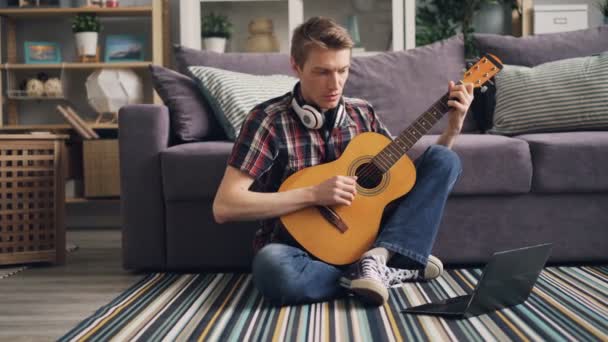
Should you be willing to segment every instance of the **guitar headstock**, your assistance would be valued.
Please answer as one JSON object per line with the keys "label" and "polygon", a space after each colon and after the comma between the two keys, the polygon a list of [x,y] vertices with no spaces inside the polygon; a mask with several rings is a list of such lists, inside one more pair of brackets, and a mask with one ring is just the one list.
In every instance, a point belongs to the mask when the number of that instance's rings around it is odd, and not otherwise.
{"label": "guitar headstock", "polygon": [[480,60],[465,72],[464,78],[461,83],[472,83],[476,89],[477,88],[480,87],[496,74],[503,68],[502,63],[497,57],[491,54],[485,54]]}

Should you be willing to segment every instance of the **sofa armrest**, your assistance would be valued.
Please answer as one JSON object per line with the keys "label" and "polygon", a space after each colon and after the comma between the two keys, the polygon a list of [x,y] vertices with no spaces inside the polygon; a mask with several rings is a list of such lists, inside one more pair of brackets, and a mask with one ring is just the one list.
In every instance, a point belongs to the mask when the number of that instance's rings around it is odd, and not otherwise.
{"label": "sofa armrest", "polygon": [[121,209],[123,237],[123,268],[141,270],[148,269],[164,270],[166,263],[165,220],[164,198],[162,187],[160,152],[168,147],[170,134],[169,112],[167,107],[156,105],[129,105],[121,108],[119,114],[119,140],[121,195]]}

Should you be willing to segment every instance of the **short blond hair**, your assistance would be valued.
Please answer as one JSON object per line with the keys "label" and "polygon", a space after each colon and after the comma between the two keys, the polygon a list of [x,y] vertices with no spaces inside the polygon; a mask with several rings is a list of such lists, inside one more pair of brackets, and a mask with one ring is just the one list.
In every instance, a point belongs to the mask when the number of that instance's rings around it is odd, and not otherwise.
{"label": "short blond hair", "polygon": [[332,49],[339,50],[352,48],[354,44],[349,34],[345,28],[336,23],[333,19],[325,17],[318,16],[311,18],[297,27],[294,31],[291,43],[291,55],[299,67],[302,68],[307,58],[311,47],[316,46],[326,49]]}

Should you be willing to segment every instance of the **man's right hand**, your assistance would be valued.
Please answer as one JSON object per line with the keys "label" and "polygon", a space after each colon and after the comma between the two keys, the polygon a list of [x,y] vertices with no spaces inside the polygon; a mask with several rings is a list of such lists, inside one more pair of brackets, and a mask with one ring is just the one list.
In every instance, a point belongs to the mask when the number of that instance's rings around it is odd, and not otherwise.
{"label": "man's right hand", "polygon": [[315,186],[313,190],[316,204],[319,205],[329,206],[334,205],[346,205],[350,206],[356,195],[356,176],[334,176]]}

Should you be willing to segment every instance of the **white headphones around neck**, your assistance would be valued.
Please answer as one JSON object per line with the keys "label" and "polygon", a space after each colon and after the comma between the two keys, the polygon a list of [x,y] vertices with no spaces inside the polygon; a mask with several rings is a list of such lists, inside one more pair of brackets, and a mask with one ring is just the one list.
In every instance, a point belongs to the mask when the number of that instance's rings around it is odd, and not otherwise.
{"label": "white headphones around neck", "polygon": [[[307,104],[301,105],[298,102],[295,95],[293,95],[291,103],[292,107],[300,119],[304,126],[310,129],[319,129],[323,126],[325,117],[324,114],[312,106]],[[344,107],[341,99],[337,109],[335,122],[338,123],[342,120],[343,110],[344,112]]]}

